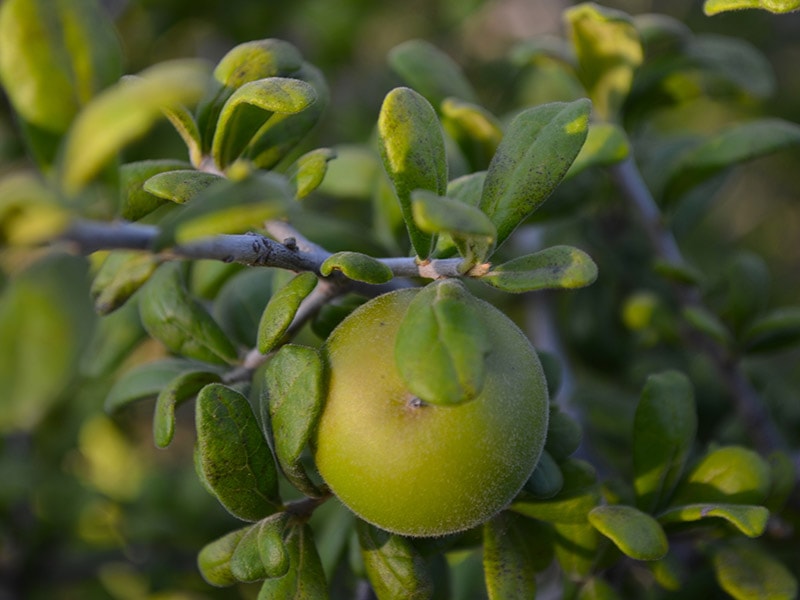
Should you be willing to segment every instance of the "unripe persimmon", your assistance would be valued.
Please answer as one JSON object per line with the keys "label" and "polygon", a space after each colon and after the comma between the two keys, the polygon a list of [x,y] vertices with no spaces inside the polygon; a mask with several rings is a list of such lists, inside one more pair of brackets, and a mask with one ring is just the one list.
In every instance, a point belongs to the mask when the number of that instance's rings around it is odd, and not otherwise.
{"label": "unripe persimmon", "polygon": [[328,393],[315,438],[315,459],[320,474],[338,498],[359,517],[383,529],[408,536],[438,536],[465,530],[484,522],[504,508],[515,497],[536,466],[545,441],[548,418],[547,388],[539,359],[527,338],[509,318],[487,302],[473,298],[489,343],[484,359],[485,380],[477,398],[455,405],[436,405],[410,394],[395,364],[395,344],[400,322],[419,290],[405,289],[379,296],[354,311],[333,332],[324,347],[329,369]]}

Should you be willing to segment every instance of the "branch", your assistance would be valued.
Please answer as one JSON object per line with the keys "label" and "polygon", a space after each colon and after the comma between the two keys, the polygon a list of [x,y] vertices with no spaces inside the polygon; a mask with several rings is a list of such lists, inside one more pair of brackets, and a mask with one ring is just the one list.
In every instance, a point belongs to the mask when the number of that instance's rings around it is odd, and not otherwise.
{"label": "branch", "polygon": [[[704,351],[712,360],[718,374],[725,383],[732,398],[737,415],[747,427],[754,445],[761,453],[766,454],[785,447],[785,442],[773,421],[766,406],[743,372],[739,363],[725,348],[712,338],[692,332],[682,332],[688,342]],[[681,265],[685,262],[672,232],[665,226],[661,212],[632,158],[610,167],[611,177],[636,211],[658,258],[675,265]],[[698,289],[674,284],[673,288],[678,299],[684,308],[704,308]]]}

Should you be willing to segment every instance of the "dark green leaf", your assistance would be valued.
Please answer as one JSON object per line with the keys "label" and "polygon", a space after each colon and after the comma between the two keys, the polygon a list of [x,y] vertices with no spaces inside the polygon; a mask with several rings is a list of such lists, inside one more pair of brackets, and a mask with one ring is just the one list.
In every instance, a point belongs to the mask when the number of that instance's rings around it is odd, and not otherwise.
{"label": "dark green leaf", "polygon": [[257,345],[258,328],[260,319],[273,291],[274,270],[256,267],[249,267],[237,273],[226,282],[214,300],[213,315],[227,335],[238,344],[249,349]]}
{"label": "dark green leaf", "polygon": [[0,405],[0,434],[15,431],[31,431],[63,395],[74,376],[78,361],[89,339],[93,323],[91,307],[87,301],[88,287],[85,261],[65,255],[55,254],[36,262],[10,279],[0,291],[0,385],[4,397]]}
{"label": "dark green leaf", "polygon": [[224,507],[233,515],[243,520],[256,521],[275,512],[279,506],[277,471],[272,454],[247,399],[237,392],[221,384],[214,383],[203,388],[197,397],[196,408],[196,420],[200,475]]}
{"label": "dark green leaf", "polygon": [[240,540],[251,528],[246,527],[231,532],[210,543],[203,547],[198,556],[198,566],[201,574],[207,583],[219,587],[233,586],[238,580],[232,573],[230,564],[231,558]]}
{"label": "dark green leaf", "polygon": [[153,274],[141,294],[139,300],[140,313],[143,325],[150,335],[164,344],[166,348],[175,353],[190,358],[215,364],[234,363],[237,359],[237,353],[229,340],[219,326],[202,306],[190,296],[183,282],[180,263],[165,263]]}
{"label": "dark green leaf", "polygon": [[[78,111],[96,94],[119,78],[121,74],[122,53],[114,27],[95,0],[77,0],[70,2],[54,2],[46,0],[7,0],[0,11],[0,79],[12,105],[26,125],[25,130],[33,129],[55,139],[66,132]],[[55,143],[45,150],[42,146],[32,148],[43,165],[50,165],[55,157]]]}
{"label": "dark green leaf", "polygon": [[194,396],[207,384],[221,381],[220,374],[203,370],[189,370],[182,372],[160,390],[157,398],[153,422],[153,429],[155,444],[161,448],[167,447],[173,439],[175,428],[175,409],[178,404]]}
{"label": "dark green leaf", "polygon": [[99,378],[112,373],[128,356],[134,348],[146,335],[139,316],[138,304],[133,301],[127,303],[123,308],[98,320],[89,345],[81,359],[80,368],[80,375],[91,378]]}
{"label": "dark green leaf", "polygon": [[773,351],[783,349],[794,345],[800,342],[800,307],[786,307],[773,310],[756,319],[743,333],[744,344],[748,352],[756,353]]}
{"label": "dark green leaf", "polygon": [[443,128],[458,144],[473,169],[486,169],[504,135],[499,121],[490,113],[480,106],[450,97],[441,102],[440,108]]}
{"label": "dark green leaf", "polygon": [[135,77],[128,78],[98,95],[77,117],[66,140],[60,167],[61,183],[66,191],[74,194],[81,190],[105,165],[119,150],[148,131],[153,124],[163,116],[163,109],[179,104],[195,102],[205,92],[207,73],[203,63],[189,60],[177,60],[159,64],[144,71]]}
{"label": "dark green leaf", "polygon": [[714,15],[723,12],[734,10],[757,8],[780,14],[800,10],[800,1],[796,0],[705,0],[703,8],[706,15]]}
{"label": "dark green leaf", "polygon": [[237,545],[230,559],[230,571],[237,580],[245,582],[251,582],[274,577],[283,577],[290,569],[290,560],[288,552],[284,544],[283,538],[290,515],[284,511],[269,516],[250,527]]}
{"label": "dark green leaf", "polygon": [[761,506],[734,504],[719,504],[695,504],[680,506],[666,510],[658,516],[658,521],[663,524],[692,522],[710,518],[720,518],[727,521],[748,537],[758,537],[764,533],[769,515],[769,511]]}
{"label": "dark green leaf", "polygon": [[281,348],[267,365],[265,376],[274,449],[281,468],[292,484],[308,496],[320,496],[320,489],[309,478],[301,462],[301,454],[308,445],[320,416],[326,393],[324,367],[322,360],[314,348],[287,344]]}
{"label": "dark green leaf", "polygon": [[481,312],[482,308],[458,280],[440,280],[427,286],[414,297],[400,325],[395,346],[395,364],[409,391],[424,401],[434,404],[457,404],[474,399],[481,391],[484,379],[485,356],[489,349],[489,343]]}
{"label": "dark green leaf", "polygon": [[120,169],[120,201],[119,214],[123,219],[135,221],[145,216],[166,202],[162,199],[144,190],[144,183],[156,174],[177,170],[187,169],[191,166],[183,161],[165,159],[163,160],[147,160],[125,164]]}
{"label": "dark green leaf", "polygon": [[664,196],[667,201],[676,199],[694,187],[726,168],[800,144],[800,125],[777,119],[761,119],[728,127],[706,141],[696,146],[684,154],[670,172],[665,189]]}
{"label": "dark green leaf", "polygon": [[417,190],[411,193],[413,219],[420,230],[427,233],[436,234],[445,233],[449,235],[464,258],[464,264],[467,268],[483,262],[487,259],[493,250],[497,234],[496,229],[489,217],[478,208],[456,199],[441,196],[425,190]]}
{"label": "dark green leaf", "polygon": [[94,304],[95,311],[99,314],[106,315],[113,312],[126,303],[131,296],[143,285],[148,281],[161,262],[160,259],[150,254],[135,251],[115,250],[109,253],[96,274],[90,291]]}
{"label": "dark green leaf", "polygon": [[664,557],[668,550],[668,542],[665,534],[659,523],[652,517],[631,506],[621,505],[607,505],[594,508],[588,515],[589,522],[602,534],[612,540],[617,547],[626,555],[637,560],[656,560]]}
{"label": "dark green leaf", "polygon": [[432,596],[433,585],[424,560],[407,538],[388,533],[358,519],[356,526],[361,552],[368,578],[379,600],[426,600]]}
{"label": "dark green leaf", "polygon": [[724,446],[710,452],[701,458],[679,485],[671,502],[673,506],[700,503],[728,503],[758,505],[764,502],[769,492],[771,481],[770,467],[766,461],[753,451],[740,446]]}
{"label": "dark green leaf", "polygon": [[404,80],[407,85],[420,93],[435,107],[439,107],[446,98],[452,97],[471,102],[477,102],[477,96],[457,63],[449,56],[429,42],[419,39],[411,39],[396,46],[389,52],[388,60],[391,67]]}
{"label": "dark green leaf", "polygon": [[566,177],[573,177],[587,169],[600,166],[605,167],[618,163],[627,158],[630,152],[630,145],[626,133],[621,126],[611,123],[595,123],[590,126],[585,143],[567,172]]}
{"label": "dark green leaf", "polygon": [[587,286],[594,282],[597,276],[597,267],[592,259],[582,250],[569,246],[554,246],[533,254],[516,258],[508,262],[492,268],[487,274],[481,277],[481,281],[507,292],[519,293],[545,289],[573,289]]}
{"label": "dark green leaf", "polygon": [[297,159],[290,167],[287,174],[296,191],[295,196],[296,199],[303,199],[320,186],[325,178],[328,168],[328,162],[336,157],[336,151],[326,148],[320,148],[306,153]]}
{"label": "dark green leaf", "polygon": [[136,366],[124,373],[114,384],[109,391],[105,399],[104,408],[106,412],[112,413],[137,400],[155,397],[177,377],[183,373],[199,370],[200,364],[184,359],[168,358],[153,361]]}
{"label": "dark green leaf", "polygon": [[635,72],[643,60],[643,52],[638,33],[629,17],[626,13],[587,2],[571,8],[564,13],[579,65],[579,74],[588,92],[597,114],[604,120],[617,121],[622,106],[630,90]]}
{"label": "dark green leaf", "polygon": [[634,418],[633,441],[634,483],[637,496],[637,506],[646,511],[652,511],[668,499],[682,474],[696,434],[697,426],[697,416],[692,385],[686,376],[676,371],[667,371],[647,378]]}
{"label": "dark green leaf", "polygon": [[221,176],[205,172],[190,169],[188,170],[177,170],[159,173],[146,180],[143,185],[143,190],[159,198],[182,204],[192,200],[211,185],[221,180]]}
{"label": "dark green leaf", "polygon": [[600,539],[596,529],[587,523],[553,523],[554,533],[555,555],[561,569],[574,580],[586,578],[594,569],[596,561]]}
{"label": "dark green leaf", "polygon": [[578,448],[582,440],[583,434],[580,424],[573,418],[566,413],[562,411],[555,405],[551,405],[548,426],[548,433],[545,445],[545,450],[552,455],[556,461],[561,461],[572,455]]}
{"label": "dark green leaf", "polygon": [[275,600],[279,599],[296,600],[318,600],[327,598],[329,594],[325,576],[316,547],[311,528],[303,522],[290,522],[284,534],[284,543],[289,555],[289,570],[284,576],[267,579],[264,583],[258,595],[258,600]]}
{"label": "dark green leaf", "polygon": [[435,111],[425,98],[408,88],[395,88],[385,98],[379,115],[378,128],[381,153],[385,169],[393,183],[414,249],[420,259],[427,259],[432,249],[433,237],[418,230],[411,211],[411,192],[419,188],[444,196],[448,179],[443,132]]}
{"label": "dark green leaf", "polygon": [[304,110],[316,101],[317,95],[313,86],[301,80],[283,77],[271,77],[248,82],[238,87],[223,105],[214,135],[211,152],[217,167],[224,169],[240,156],[245,149],[258,134],[259,129],[268,121],[273,114],[294,114]]}
{"label": "dark green leaf", "polygon": [[335,271],[341,271],[347,278],[357,281],[374,284],[386,283],[393,278],[393,273],[390,267],[370,256],[356,252],[342,251],[329,256],[320,267],[320,273],[324,276],[329,276]]}
{"label": "dark green leaf", "polygon": [[532,518],[554,523],[571,524],[583,524],[587,522],[587,515],[600,502],[600,493],[595,470],[590,464],[580,460],[569,458],[559,464],[564,480],[564,484],[560,492],[552,498],[533,501],[525,500],[516,501],[511,506],[511,510]]}
{"label": "dark green leaf", "polygon": [[293,320],[301,303],[316,287],[318,280],[317,276],[311,272],[304,272],[297,275],[283,287],[274,294],[265,308],[260,320],[258,328],[258,350],[265,354],[276,348],[282,340]]}
{"label": "dark green leaf", "polygon": [[582,585],[580,592],[575,600],[618,600],[619,596],[613,587],[604,580],[597,577],[592,577]]}
{"label": "dark green leaf", "polygon": [[688,306],[683,309],[682,314],[683,318],[696,330],[706,336],[716,341],[724,347],[730,347],[733,341],[732,334],[721,320],[709,310],[704,307],[696,306]]}
{"label": "dark green leaf", "polygon": [[534,598],[536,594],[536,577],[535,560],[531,558],[537,542],[526,537],[525,531],[518,526],[525,518],[506,512],[501,513],[483,525],[483,563],[487,592],[490,600],[504,600],[512,598]]}
{"label": "dark green leaf", "polygon": [[[731,322],[734,331],[740,331],[768,306],[771,277],[767,263],[759,256],[749,251],[741,251],[736,253],[725,267],[722,282],[723,303],[718,312],[727,322]],[[759,293],[752,292],[759,289]]]}
{"label": "dark green leaf", "polygon": [[796,578],[787,567],[764,550],[752,543],[739,543],[724,545],[714,553],[712,560],[717,580],[724,591],[731,595],[736,600],[750,600],[754,599],[775,600],[791,600],[797,598],[798,590],[798,583]]}
{"label": "dark green leaf", "polygon": [[564,478],[558,465],[551,455],[547,451],[543,451],[533,472],[523,488],[523,492],[531,495],[537,499],[546,499],[551,498],[557,494],[562,489],[564,482]]}
{"label": "dark green leaf", "polygon": [[775,512],[779,512],[784,506],[790,497],[797,482],[798,477],[793,459],[787,452],[781,451],[775,451],[768,458],[771,471],[771,487],[769,495],[765,504],[769,509]]}
{"label": "dark green leaf", "polygon": [[551,103],[525,110],[513,119],[489,166],[479,207],[494,221],[498,231],[498,244],[502,243],[523,220],[540,206],[560,183],[583,145],[587,134],[591,105],[588,100],[583,99],[568,103]]}
{"label": "dark green leaf", "polygon": [[[776,85],[774,68],[761,49],[741,37],[710,34],[703,35],[694,35],[687,40],[685,52],[701,69],[709,84],[728,89],[728,93],[739,94],[743,92],[746,97],[764,100],[773,95]],[[735,90],[729,90],[732,85]]]}

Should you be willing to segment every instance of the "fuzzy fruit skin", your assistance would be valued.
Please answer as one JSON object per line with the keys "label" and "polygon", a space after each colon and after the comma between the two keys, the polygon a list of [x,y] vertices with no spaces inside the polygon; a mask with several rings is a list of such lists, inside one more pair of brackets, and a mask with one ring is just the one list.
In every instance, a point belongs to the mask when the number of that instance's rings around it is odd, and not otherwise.
{"label": "fuzzy fruit skin", "polygon": [[513,499],[534,470],[545,442],[549,410],[545,379],[537,355],[522,332],[500,311],[479,299],[489,332],[491,349],[487,357],[487,374],[483,389],[476,399],[456,406],[419,405],[405,387],[394,363],[394,345],[399,323],[418,290],[404,289],[375,298],[349,315],[330,336],[325,348],[329,369],[329,390],[315,439],[315,460],[320,474],[339,499],[361,518],[385,530],[409,536],[439,536],[468,529],[490,519]]}

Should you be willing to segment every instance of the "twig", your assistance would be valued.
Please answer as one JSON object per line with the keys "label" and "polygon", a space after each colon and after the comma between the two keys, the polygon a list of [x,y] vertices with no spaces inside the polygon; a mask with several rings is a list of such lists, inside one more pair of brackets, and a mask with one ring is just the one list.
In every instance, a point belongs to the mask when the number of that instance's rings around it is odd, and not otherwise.
{"label": "twig", "polygon": [[[754,445],[760,452],[766,454],[786,447],[783,438],[774,423],[766,406],[743,372],[739,363],[728,351],[715,340],[707,336],[685,335],[693,345],[698,346],[711,358],[718,374],[725,383],[732,398],[737,415],[747,427]],[[609,168],[615,183],[635,209],[658,258],[674,265],[681,265],[685,262],[672,232],[665,226],[661,212],[632,158],[628,159]],[[686,308],[704,308],[698,290],[674,284],[674,289],[679,302]]]}

